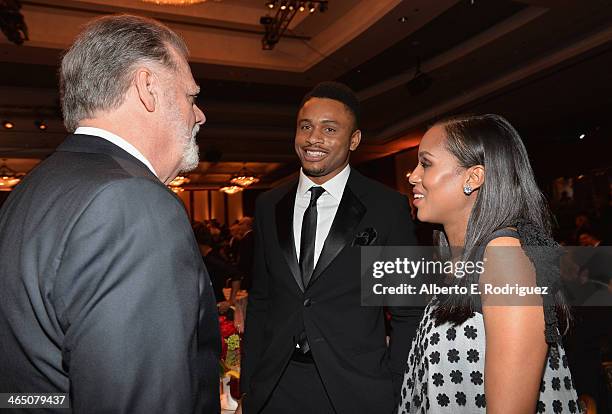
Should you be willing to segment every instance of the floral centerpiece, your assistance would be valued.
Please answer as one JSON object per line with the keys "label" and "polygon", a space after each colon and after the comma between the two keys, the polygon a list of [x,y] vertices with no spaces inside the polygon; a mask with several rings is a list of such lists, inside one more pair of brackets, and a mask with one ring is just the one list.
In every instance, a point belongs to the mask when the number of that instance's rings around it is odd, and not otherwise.
{"label": "floral centerpiece", "polygon": [[221,391],[221,409],[232,410],[237,408],[237,403],[231,396],[229,383],[232,378],[237,379],[240,377],[240,347],[241,339],[234,325],[233,321],[229,320],[225,315],[219,316],[219,322],[221,334],[222,347],[220,363]]}

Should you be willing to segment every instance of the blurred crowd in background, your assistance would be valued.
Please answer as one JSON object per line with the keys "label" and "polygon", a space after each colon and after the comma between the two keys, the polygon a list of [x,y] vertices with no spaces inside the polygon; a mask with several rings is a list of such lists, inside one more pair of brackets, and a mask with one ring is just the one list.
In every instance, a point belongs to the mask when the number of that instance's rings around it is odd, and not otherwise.
{"label": "blurred crowd in background", "polygon": [[[251,271],[253,263],[254,245],[253,218],[245,216],[230,225],[222,224],[216,219],[207,220],[202,222],[194,222],[192,225],[197,242],[208,271],[215,293],[220,313],[225,313],[231,306],[235,305],[236,297],[240,290],[249,290],[251,283]],[[224,288],[232,288],[227,298],[223,291]]]}

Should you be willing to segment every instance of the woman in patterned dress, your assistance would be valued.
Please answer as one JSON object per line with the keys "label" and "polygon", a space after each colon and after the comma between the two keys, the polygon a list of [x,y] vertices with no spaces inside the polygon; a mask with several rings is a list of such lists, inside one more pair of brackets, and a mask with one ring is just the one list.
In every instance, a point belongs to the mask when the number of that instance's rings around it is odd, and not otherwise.
{"label": "woman in patterned dress", "polygon": [[[479,295],[450,295],[434,297],[426,309],[408,359],[398,413],[573,413],[578,412],[577,397],[560,339],[557,314],[567,321],[568,313],[559,292],[547,297],[536,295],[534,306],[491,306],[487,296]],[[484,260],[485,272],[457,279],[459,285],[506,279],[521,274],[526,285],[554,288],[559,276],[546,253],[556,250],[551,236],[549,213],[544,199],[536,184],[525,148],[517,132],[504,118],[494,115],[456,117],[438,123],[428,130],[419,146],[419,164],[409,177],[414,189],[414,203],[421,221],[441,224],[444,230],[437,234],[440,247],[462,246],[461,259],[475,261]],[[547,246],[544,253],[532,250],[527,246]]]}

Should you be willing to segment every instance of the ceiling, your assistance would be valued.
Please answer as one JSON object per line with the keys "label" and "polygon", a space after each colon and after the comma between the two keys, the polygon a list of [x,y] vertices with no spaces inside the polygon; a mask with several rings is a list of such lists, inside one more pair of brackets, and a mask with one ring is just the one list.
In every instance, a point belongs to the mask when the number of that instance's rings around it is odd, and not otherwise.
{"label": "ceiling", "polygon": [[[22,0],[22,12],[29,30],[29,40],[17,47],[0,35],[0,119],[10,119],[16,126],[11,130],[0,128],[0,157],[14,170],[26,171],[50,153],[65,137],[59,109],[56,72],[62,51],[69,46],[82,24],[96,16],[112,13],[132,13],[158,18],[183,36],[190,47],[192,72],[202,89],[198,102],[208,118],[198,137],[203,159],[189,184],[195,188],[218,188],[243,166],[263,177],[258,187],[274,186],[295,172],[297,165],[292,145],[297,107],[302,97],[317,81],[340,80],[356,90],[362,103],[364,140],[353,161],[358,163],[396,153],[417,145],[425,127],[437,118],[457,112],[497,112],[507,117],[528,141],[540,143],[576,135],[580,130],[609,127],[612,104],[612,0],[330,0],[327,13],[299,14],[292,22],[286,35],[271,52],[262,50],[261,41],[264,31],[258,19],[268,12],[263,0],[225,0],[184,7],[160,6],[135,0]],[[431,80],[420,85],[414,79],[417,68]],[[48,130],[38,131],[33,122],[45,119]]]}

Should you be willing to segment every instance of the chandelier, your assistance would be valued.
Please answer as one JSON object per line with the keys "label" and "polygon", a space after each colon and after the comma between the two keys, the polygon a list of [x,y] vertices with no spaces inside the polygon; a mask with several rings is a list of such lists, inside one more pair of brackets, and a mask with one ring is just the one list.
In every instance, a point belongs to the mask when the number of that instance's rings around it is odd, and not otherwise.
{"label": "chandelier", "polygon": [[5,191],[10,189],[19,183],[21,179],[25,174],[16,172],[7,166],[3,163],[0,167],[0,190],[5,190]]}
{"label": "chandelier", "polygon": [[230,195],[233,194],[243,191],[244,188],[240,186],[234,185],[230,186],[225,186],[220,188],[219,191],[223,192]]}
{"label": "chandelier", "polygon": [[182,176],[176,176],[169,184],[169,186],[175,187],[179,187],[182,186],[182,185],[190,182],[190,180],[188,177]]}
{"label": "chandelier", "polygon": [[230,181],[231,184],[237,185],[243,187],[247,187],[260,181],[260,179],[248,170],[245,165],[234,175]]}
{"label": "chandelier", "polygon": [[184,191],[185,190],[181,187],[185,184],[189,183],[190,181],[191,180],[187,177],[183,176],[176,176],[168,185],[168,187],[174,192],[178,194],[179,193]]}
{"label": "chandelier", "polygon": [[203,3],[207,0],[140,0],[147,3],[154,3],[160,5],[192,5],[202,3]]}

